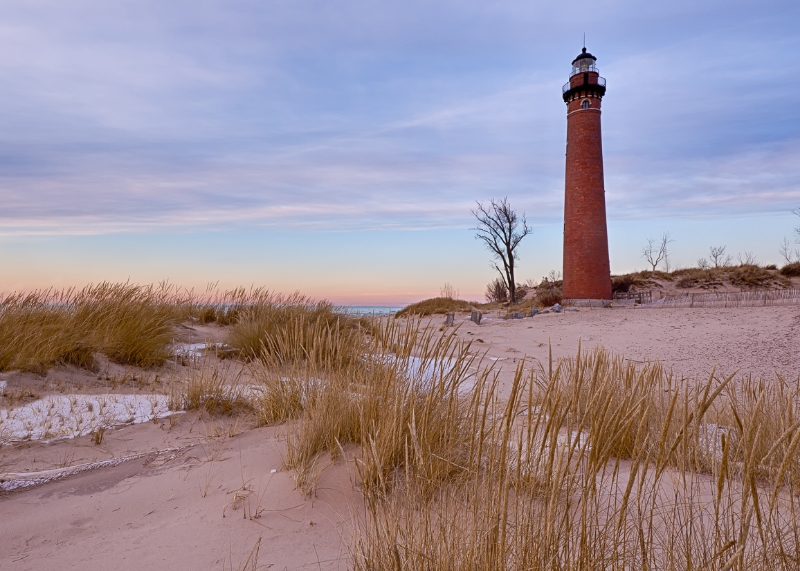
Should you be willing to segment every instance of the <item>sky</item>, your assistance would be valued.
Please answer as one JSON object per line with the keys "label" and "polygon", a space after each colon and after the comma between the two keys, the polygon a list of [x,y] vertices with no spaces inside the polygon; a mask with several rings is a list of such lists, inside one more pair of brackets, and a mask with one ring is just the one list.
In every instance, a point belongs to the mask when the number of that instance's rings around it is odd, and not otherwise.
{"label": "sky", "polygon": [[438,294],[445,282],[453,285],[463,298],[479,300],[493,275],[490,255],[474,237],[472,211],[477,201],[506,197],[535,231],[521,243],[517,276],[535,281],[561,268],[566,114],[560,91],[584,39],[608,85],[602,116],[605,180],[612,273],[645,269],[641,251],[647,239],[671,232],[671,267],[691,266],[713,246],[725,245],[734,258],[749,251],[762,263],[782,263],[777,247],[800,223],[790,210],[800,207],[800,4],[795,1],[576,2],[403,0],[119,1],[4,0],[0,5],[0,292],[83,285],[97,281],[169,282],[202,292],[211,282],[221,289],[251,285],[360,305],[401,305]]}

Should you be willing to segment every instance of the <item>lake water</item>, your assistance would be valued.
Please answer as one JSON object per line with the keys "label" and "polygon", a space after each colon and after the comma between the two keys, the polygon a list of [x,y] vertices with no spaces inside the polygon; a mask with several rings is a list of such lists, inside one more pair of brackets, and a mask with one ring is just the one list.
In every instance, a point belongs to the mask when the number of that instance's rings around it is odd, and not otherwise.
{"label": "lake water", "polygon": [[391,315],[402,309],[405,306],[341,306],[343,309],[352,314],[361,315]]}

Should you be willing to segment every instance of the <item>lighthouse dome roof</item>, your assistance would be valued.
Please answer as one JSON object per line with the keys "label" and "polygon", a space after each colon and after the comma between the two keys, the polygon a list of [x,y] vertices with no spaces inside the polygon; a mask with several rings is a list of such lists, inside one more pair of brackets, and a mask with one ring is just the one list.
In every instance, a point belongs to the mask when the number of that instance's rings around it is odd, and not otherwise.
{"label": "lighthouse dome roof", "polygon": [[587,52],[586,48],[584,47],[581,54],[580,54],[573,60],[572,64],[575,65],[575,63],[581,60],[586,59],[590,59],[596,62],[597,58],[592,55],[593,54]]}

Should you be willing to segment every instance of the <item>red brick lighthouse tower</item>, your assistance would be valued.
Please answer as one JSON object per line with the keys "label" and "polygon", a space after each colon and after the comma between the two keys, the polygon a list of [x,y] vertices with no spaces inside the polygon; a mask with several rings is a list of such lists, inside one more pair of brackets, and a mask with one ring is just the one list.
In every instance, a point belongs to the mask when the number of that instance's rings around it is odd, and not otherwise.
{"label": "red brick lighthouse tower", "polygon": [[611,285],[606,216],[601,133],[601,101],[606,92],[605,79],[599,76],[595,57],[584,49],[573,62],[569,82],[563,86],[563,99],[567,106],[567,132],[563,269],[563,299],[568,300],[611,300]]}

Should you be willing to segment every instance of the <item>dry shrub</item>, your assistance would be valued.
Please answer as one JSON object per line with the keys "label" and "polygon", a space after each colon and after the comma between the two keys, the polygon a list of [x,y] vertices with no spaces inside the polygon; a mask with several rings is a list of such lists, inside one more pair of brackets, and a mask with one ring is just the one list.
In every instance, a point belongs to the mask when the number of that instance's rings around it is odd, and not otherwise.
{"label": "dry shrub", "polygon": [[0,299],[0,370],[19,369],[41,372],[59,363],[67,363],[88,368],[94,368],[94,354],[100,352],[116,363],[144,367],[162,364],[170,355],[169,345],[172,339],[173,328],[181,318],[181,306],[185,298],[179,294],[177,289],[163,284],[159,286],[102,283],[79,290],[43,290],[26,294],[14,293]]}
{"label": "dry shrub", "polygon": [[504,280],[500,278],[496,278],[487,284],[485,295],[486,300],[490,303],[495,302],[502,302],[509,299],[509,289]]}
{"label": "dry shrub", "polygon": [[672,275],[677,279],[676,286],[680,288],[696,288],[709,289],[723,286],[726,268],[721,267],[719,268],[690,268],[673,271]]}
{"label": "dry shrub", "polygon": [[745,289],[762,289],[774,287],[785,288],[791,286],[791,282],[782,275],[778,275],[766,269],[754,264],[743,264],[731,268],[727,268],[727,278],[731,285]]}
{"label": "dry shrub", "polygon": [[549,307],[557,303],[562,303],[562,292],[563,280],[560,280],[544,278],[536,289],[536,294],[534,298],[534,303],[540,307]]}
{"label": "dry shrub", "polygon": [[616,276],[612,276],[612,292],[615,293],[617,292],[626,293],[633,290],[634,291],[648,289],[654,287],[658,287],[656,283],[652,280],[653,277],[670,276],[659,271],[655,272],[641,272]]}
{"label": "dry shrub", "polygon": [[[362,451],[362,474],[380,473],[389,486],[364,485],[367,511],[353,554],[353,567],[360,570],[387,569],[457,570],[464,569],[628,569],[796,570],[800,545],[797,508],[798,482],[789,477],[789,468],[799,453],[797,427],[787,414],[778,423],[763,415],[786,405],[790,393],[751,392],[745,402],[727,397],[731,380],[712,377],[705,383],[676,382],[658,364],[636,368],[599,351],[527,373],[519,365],[508,401],[500,403],[481,381],[466,396],[461,427],[473,427],[456,440],[456,449],[471,452],[447,458],[456,460],[447,476],[432,481],[421,474],[420,465],[406,460],[387,471],[369,446]],[[727,409],[741,418],[741,428],[721,427],[708,421],[721,419]],[[416,438],[426,440],[425,425],[416,426]],[[413,445],[405,444],[406,457],[413,457]]]}
{"label": "dry shrub", "polygon": [[780,275],[787,277],[800,277],[800,260],[799,262],[795,262],[784,265],[780,270]]}

